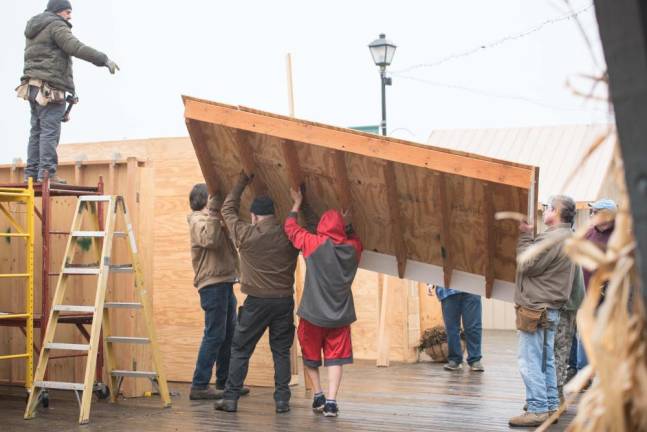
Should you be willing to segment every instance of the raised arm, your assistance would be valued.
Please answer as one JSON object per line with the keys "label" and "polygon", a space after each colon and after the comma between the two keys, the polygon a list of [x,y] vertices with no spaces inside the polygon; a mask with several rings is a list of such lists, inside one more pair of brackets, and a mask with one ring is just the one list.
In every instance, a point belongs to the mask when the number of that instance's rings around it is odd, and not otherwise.
{"label": "raised arm", "polygon": [[241,197],[244,190],[251,180],[244,172],[241,172],[237,182],[225,199],[221,212],[225,223],[238,249],[243,245],[246,239],[253,229],[252,225],[240,219],[239,214]]}

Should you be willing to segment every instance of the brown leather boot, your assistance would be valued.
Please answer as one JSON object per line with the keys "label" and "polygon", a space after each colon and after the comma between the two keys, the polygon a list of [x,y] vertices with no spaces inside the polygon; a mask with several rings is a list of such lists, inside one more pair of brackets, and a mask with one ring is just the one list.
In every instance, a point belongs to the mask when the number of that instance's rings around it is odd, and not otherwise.
{"label": "brown leather boot", "polygon": [[535,427],[540,426],[543,422],[547,420],[549,416],[549,412],[540,413],[536,413],[526,412],[518,416],[514,417],[509,420],[509,426],[514,427]]}

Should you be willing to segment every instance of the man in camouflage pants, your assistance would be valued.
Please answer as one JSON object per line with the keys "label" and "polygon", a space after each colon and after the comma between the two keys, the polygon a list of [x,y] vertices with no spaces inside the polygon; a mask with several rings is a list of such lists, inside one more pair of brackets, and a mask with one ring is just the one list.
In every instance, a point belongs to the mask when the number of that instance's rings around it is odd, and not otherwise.
{"label": "man in camouflage pants", "polygon": [[576,331],[576,315],[584,297],[584,283],[582,271],[580,267],[576,266],[574,270],[573,280],[573,286],[569,300],[560,311],[560,317],[556,332],[554,345],[557,385],[560,402],[564,401],[563,388],[567,380],[569,359],[574,335]]}

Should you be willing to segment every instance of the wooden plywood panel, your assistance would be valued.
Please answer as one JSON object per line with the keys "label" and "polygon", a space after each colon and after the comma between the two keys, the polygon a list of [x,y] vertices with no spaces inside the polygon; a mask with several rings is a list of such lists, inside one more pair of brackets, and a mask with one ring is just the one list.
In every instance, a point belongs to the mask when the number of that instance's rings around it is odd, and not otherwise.
{"label": "wooden plywood panel", "polygon": [[[471,286],[470,290],[485,293],[485,277],[498,279],[500,288],[493,293],[507,299],[514,288],[517,229],[507,222],[495,223],[490,215],[503,210],[523,212],[536,207],[536,202],[528,203],[528,191],[534,184],[534,168],[458,152],[434,148],[265,113],[185,97],[185,116],[191,125],[190,132],[197,154],[207,162],[201,165],[204,177],[226,187],[228,181],[224,177],[242,169],[257,176],[273,198],[280,217],[291,205],[288,189],[291,182],[281,144],[287,139],[296,153],[296,160],[305,178],[307,200],[318,210],[340,207],[343,194],[338,187],[335,155],[341,151],[346,170],[348,194],[353,205],[353,223],[367,250],[387,256],[398,256],[397,273],[404,275],[408,259],[423,264],[410,274],[423,280],[432,280],[438,273],[429,266],[443,266],[446,285],[451,283],[452,271],[464,272],[458,280],[475,282],[483,278],[482,287]],[[486,182],[494,184],[487,191],[496,198],[486,198]],[[362,264],[372,269],[374,264],[365,260]],[[497,247],[492,247],[493,239],[497,239]]]}

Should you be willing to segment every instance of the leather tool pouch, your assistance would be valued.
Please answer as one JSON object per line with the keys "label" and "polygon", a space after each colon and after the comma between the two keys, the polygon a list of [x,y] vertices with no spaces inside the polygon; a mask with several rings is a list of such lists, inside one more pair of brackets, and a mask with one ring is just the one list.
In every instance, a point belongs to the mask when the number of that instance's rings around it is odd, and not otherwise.
{"label": "leather tool pouch", "polygon": [[546,309],[534,310],[517,305],[515,306],[516,312],[516,328],[521,331],[532,333],[534,333],[538,328],[545,327],[547,323],[546,318]]}

